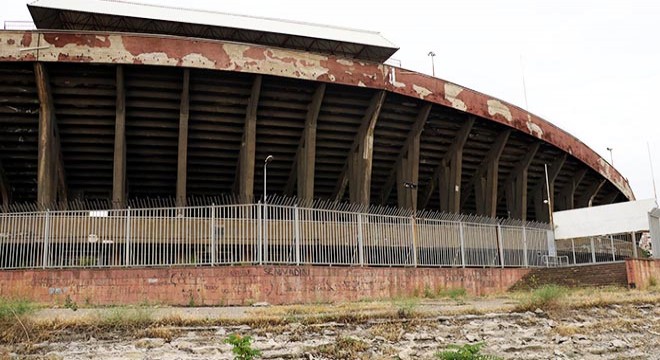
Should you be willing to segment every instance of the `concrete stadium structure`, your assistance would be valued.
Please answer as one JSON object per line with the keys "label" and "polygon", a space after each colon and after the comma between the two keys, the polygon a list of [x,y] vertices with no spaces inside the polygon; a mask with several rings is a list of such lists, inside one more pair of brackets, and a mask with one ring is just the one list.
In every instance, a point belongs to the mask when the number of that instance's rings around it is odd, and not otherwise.
{"label": "concrete stadium structure", "polygon": [[[180,206],[190,197],[233,193],[251,201],[263,190],[263,159],[274,154],[268,175],[268,193],[318,199],[348,201],[363,205],[376,204],[543,221],[548,221],[547,192],[555,211],[631,200],[635,198],[625,178],[585,144],[545,120],[501,100],[437,78],[383,64],[398,49],[376,33],[306,24],[105,1],[39,0],[29,6],[38,31],[0,31],[0,199],[5,210],[12,203],[35,202],[44,206],[60,201],[97,198],[120,209],[132,198],[160,197],[175,198]],[[546,165],[550,191],[546,190]]]}

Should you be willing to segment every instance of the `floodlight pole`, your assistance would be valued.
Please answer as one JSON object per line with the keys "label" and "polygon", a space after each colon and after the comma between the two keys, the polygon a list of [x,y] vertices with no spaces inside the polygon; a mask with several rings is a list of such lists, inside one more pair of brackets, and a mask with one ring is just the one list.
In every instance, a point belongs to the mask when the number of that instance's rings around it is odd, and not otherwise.
{"label": "floodlight pole", "polygon": [[429,57],[430,55],[432,62],[432,76],[435,77],[434,62],[434,57],[437,55],[432,51],[431,50],[428,54]]}

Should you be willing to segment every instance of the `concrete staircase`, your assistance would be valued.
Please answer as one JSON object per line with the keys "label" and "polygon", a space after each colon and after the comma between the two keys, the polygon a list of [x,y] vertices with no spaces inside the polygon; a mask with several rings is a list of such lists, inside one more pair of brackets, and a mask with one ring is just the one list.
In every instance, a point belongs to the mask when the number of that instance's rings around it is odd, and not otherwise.
{"label": "concrete staircase", "polygon": [[570,287],[583,287],[594,286],[598,287],[607,286],[628,286],[626,267],[625,262],[615,262],[617,263],[594,264],[588,265],[548,268],[538,268],[533,270],[526,275],[511,288],[511,290],[520,290],[532,288],[547,284],[553,284]]}

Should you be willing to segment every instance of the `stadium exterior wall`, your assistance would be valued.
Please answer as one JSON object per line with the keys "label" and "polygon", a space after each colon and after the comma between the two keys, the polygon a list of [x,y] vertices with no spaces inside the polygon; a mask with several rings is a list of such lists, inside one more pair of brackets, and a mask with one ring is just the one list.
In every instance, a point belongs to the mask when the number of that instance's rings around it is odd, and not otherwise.
{"label": "stadium exterior wall", "polygon": [[117,269],[34,270],[0,271],[0,297],[24,299],[50,305],[63,304],[67,297],[78,304],[111,305],[150,303],[154,304],[207,306],[228,305],[248,305],[258,302],[267,302],[271,304],[288,304],[322,302],[338,302],[422,295],[428,290],[437,291],[442,289],[463,288],[471,295],[485,295],[506,291],[531,270],[512,268],[407,268],[255,266],[237,266],[233,267],[204,267]]}

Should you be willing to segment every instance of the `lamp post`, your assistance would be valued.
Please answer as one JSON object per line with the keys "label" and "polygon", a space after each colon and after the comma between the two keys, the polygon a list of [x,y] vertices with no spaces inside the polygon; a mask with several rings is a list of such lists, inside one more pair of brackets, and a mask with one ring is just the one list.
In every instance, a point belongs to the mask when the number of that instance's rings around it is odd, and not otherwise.
{"label": "lamp post", "polygon": [[434,62],[434,57],[437,55],[432,51],[431,50],[428,54],[429,57],[430,55],[432,62],[432,73],[433,77],[435,77]]}
{"label": "lamp post", "polygon": [[264,163],[264,188],[263,193],[264,203],[268,202],[267,201],[267,167],[274,159],[273,155],[268,155],[265,160]]}
{"label": "lamp post", "polygon": [[613,148],[607,147],[607,151],[609,151],[610,155],[610,164],[613,166],[614,165],[613,160],[613,156],[612,154]]}
{"label": "lamp post", "polygon": [[268,155],[264,162],[264,188],[263,192],[264,202],[263,227],[263,258],[268,260],[268,228],[267,223],[268,219],[267,196],[267,167],[274,159],[273,155]]}

